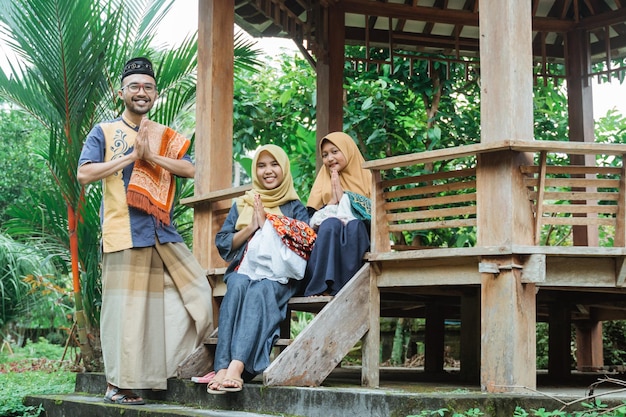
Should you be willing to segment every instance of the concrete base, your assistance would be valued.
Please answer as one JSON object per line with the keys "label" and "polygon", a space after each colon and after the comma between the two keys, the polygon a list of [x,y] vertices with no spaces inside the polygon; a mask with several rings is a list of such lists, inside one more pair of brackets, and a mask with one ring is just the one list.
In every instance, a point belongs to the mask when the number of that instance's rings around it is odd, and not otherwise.
{"label": "concrete base", "polygon": [[[564,408],[570,411],[583,409],[581,403],[588,391],[589,385],[604,376],[600,374],[581,374],[571,379],[567,386],[550,385],[549,381],[537,383],[541,388],[526,394],[483,394],[478,386],[460,385],[454,373],[443,373],[435,380],[431,374],[426,382],[419,382],[425,377],[423,371],[409,370],[383,370],[380,389],[360,388],[358,384],[360,369],[338,368],[322,387],[307,388],[295,387],[266,387],[256,380],[246,384],[242,392],[213,395],[206,393],[206,385],[175,379],[169,381],[167,391],[138,391],[148,402],[143,406],[105,405],[103,398],[106,382],[103,374],[77,374],[76,394],[26,397],[25,404],[36,406],[43,404],[48,417],[84,416],[107,417],[119,416],[122,411],[125,416],[209,416],[248,417],[275,414],[312,417],[363,416],[381,417],[414,415],[426,410],[446,409],[461,413],[473,408],[479,408],[485,416],[500,417],[510,417],[518,406],[527,410],[543,408],[550,411]],[[621,404],[626,397],[626,393],[611,394],[604,397],[603,393],[623,387],[612,384],[603,384],[593,392],[606,404]],[[545,380],[545,376],[539,376],[538,381]]]}

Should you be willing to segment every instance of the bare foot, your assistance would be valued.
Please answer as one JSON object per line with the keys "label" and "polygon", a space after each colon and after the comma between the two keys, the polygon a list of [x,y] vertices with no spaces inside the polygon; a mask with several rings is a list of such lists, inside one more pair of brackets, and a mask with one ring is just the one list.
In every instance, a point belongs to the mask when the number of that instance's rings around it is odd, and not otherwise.
{"label": "bare foot", "polygon": [[210,393],[216,393],[220,391],[222,391],[222,383],[224,380],[226,373],[227,369],[222,369],[218,371],[208,383],[207,387],[207,391]]}
{"label": "bare foot", "polygon": [[244,370],[244,365],[242,361],[236,360],[232,360],[226,372],[224,379],[222,383],[222,390],[229,392],[237,392],[242,390],[244,381],[241,377]]}

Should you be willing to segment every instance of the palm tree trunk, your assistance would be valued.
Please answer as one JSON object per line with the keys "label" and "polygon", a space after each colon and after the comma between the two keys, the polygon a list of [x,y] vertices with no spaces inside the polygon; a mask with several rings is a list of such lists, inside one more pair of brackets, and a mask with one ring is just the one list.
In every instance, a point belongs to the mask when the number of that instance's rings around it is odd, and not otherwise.
{"label": "palm tree trunk", "polygon": [[78,243],[78,238],[76,232],[77,220],[75,211],[71,204],[68,204],[68,227],[70,243],[71,265],[73,280],[73,287],[75,306],[75,319],[82,360],[87,371],[92,371],[98,368],[97,363],[94,357],[94,352],[88,338],[88,324],[84,313],[80,282]]}

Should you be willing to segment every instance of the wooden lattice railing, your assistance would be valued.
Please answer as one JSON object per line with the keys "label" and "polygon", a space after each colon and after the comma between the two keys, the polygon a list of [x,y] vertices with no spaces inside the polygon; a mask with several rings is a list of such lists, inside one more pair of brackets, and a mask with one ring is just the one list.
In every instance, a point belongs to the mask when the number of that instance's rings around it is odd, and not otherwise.
{"label": "wooden lattice railing", "polygon": [[548,165],[547,160],[547,152],[543,151],[539,153],[537,165],[522,166],[521,170],[524,175],[524,184],[527,188],[535,217],[535,245],[550,244],[545,236],[549,236],[552,227],[568,227],[570,231],[576,226],[592,227],[597,230],[602,228],[613,236],[613,246],[624,246],[623,234],[624,224],[624,169],[620,154],[617,159],[622,166],[566,165]]}
{"label": "wooden lattice railing", "polygon": [[[551,227],[602,227],[615,247],[625,247],[626,202],[623,157],[626,152],[626,145],[545,141],[505,141],[494,144],[478,144],[412,154],[366,162],[364,166],[372,170],[374,179],[373,190],[372,252],[381,253],[410,249],[424,249],[412,238],[424,232],[448,229],[454,232],[460,228],[480,228],[477,216],[476,162],[480,154],[511,150],[528,154],[535,163],[520,166],[520,182],[527,190],[534,217],[535,246],[552,244],[546,239]],[[597,160],[610,161],[612,166],[598,166]],[[571,246],[571,241],[557,243]],[[399,177],[400,169],[408,174]]]}
{"label": "wooden lattice railing", "polygon": [[404,233],[415,237],[409,240],[413,243],[413,247],[422,245],[415,243],[420,232],[449,228],[453,229],[462,228],[474,228],[476,224],[476,169],[472,168],[446,170],[438,172],[385,180],[381,180],[379,185],[383,191],[384,205],[388,230],[394,237],[394,249],[411,248],[403,244],[407,239],[406,235],[399,236]]}

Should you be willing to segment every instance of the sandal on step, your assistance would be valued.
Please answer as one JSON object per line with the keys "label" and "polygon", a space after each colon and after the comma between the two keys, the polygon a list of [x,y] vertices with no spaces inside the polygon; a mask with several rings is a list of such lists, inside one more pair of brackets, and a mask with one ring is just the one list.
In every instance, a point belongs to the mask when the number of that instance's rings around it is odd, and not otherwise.
{"label": "sandal on step", "polygon": [[[145,401],[138,396],[138,395],[131,391],[127,394],[121,393],[119,388],[115,387],[110,390],[105,394],[104,399],[104,403],[127,405],[144,405]],[[113,399],[117,394],[118,398]]]}
{"label": "sandal on step", "polygon": [[203,376],[199,377],[191,377],[192,382],[201,384],[206,383],[212,382],[216,374],[215,371],[212,371],[207,374]]}
{"label": "sandal on step", "polygon": [[[240,378],[233,377],[229,378],[225,378],[222,382],[222,384],[221,389],[226,392],[238,392],[242,390],[244,381]],[[224,386],[224,384],[233,385],[231,386]]]}
{"label": "sandal on step", "polygon": [[223,390],[223,385],[222,387],[223,380],[215,378],[213,378],[208,382],[207,387],[207,393],[217,395],[226,393],[227,392]]}

